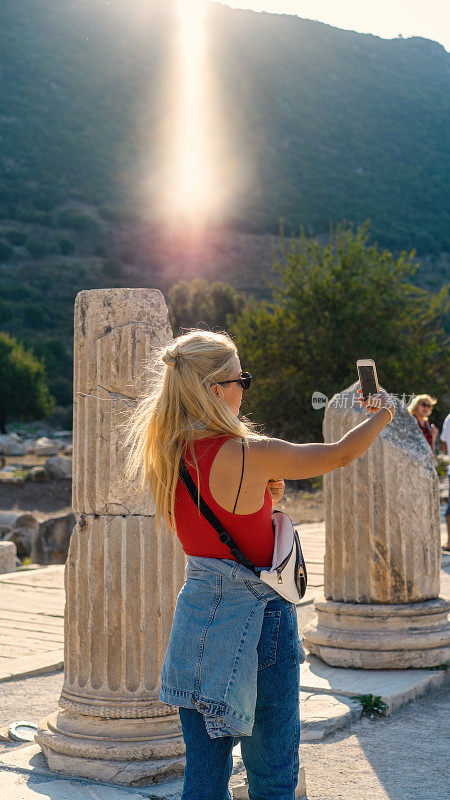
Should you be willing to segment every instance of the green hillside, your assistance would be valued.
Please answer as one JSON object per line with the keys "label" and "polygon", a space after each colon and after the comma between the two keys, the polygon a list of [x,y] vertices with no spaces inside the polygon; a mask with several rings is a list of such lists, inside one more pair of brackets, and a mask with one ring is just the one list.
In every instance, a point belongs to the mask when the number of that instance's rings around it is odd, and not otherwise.
{"label": "green hillside", "polygon": [[[294,17],[252,13],[210,4],[207,20],[208,50],[222,132],[228,152],[233,154],[232,180],[236,179],[236,193],[223,221],[235,229],[256,232],[277,232],[280,217],[296,229],[301,225],[327,231],[330,221],[370,219],[373,237],[392,249],[415,247],[420,254],[450,251],[450,224],[448,216],[450,165],[450,56],[441,45],[420,38],[387,40],[346,31]],[[72,199],[95,204],[104,215],[139,213],[143,179],[150,185],[154,207],[158,204],[161,119],[170,112],[168,83],[176,30],[173,3],[128,0],[3,0],[0,39],[3,90],[0,113],[2,152],[0,164],[1,216],[54,224],[58,205]]]}
{"label": "green hillside", "polygon": [[450,230],[448,216],[450,165],[450,56],[441,45],[418,38],[386,41],[376,37],[338,30],[323,24],[282,16],[231,14],[224,11],[222,25],[221,79],[227,93],[227,108],[231,107],[231,95],[236,96],[233,119],[238,132],[237,139],[245,141],[251,154],[254,130],[260,132],[256,157],[260,179],[257,205],[249,197],[243,202],[242,217],[262,228],[270,224],[274,212],[295,226],[302,222],[318,230],[326,229],[329,221],[343,218],[358,222],[370,217],[373,236],[390,248],[415,246],[420,253],[450,250]]}

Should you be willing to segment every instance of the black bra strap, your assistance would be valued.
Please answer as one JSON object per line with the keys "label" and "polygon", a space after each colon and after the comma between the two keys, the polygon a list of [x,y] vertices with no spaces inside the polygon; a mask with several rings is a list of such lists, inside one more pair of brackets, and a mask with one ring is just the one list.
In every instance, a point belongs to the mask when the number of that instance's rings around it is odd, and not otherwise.
{"label": "black bra strap", "polygon": [[232,513],[234,514],[242,484],[243,477],[244,471],[244,465],[245,453],[244,444],[244,440],[242,437],[242,452],[243,456],[242,461],[242,470],[241,475],[240,482],[236,499]]}
{"label": "black bra strap", "polygon": [[181,459],[179,469],[179,476],[196,506],[199,498],[199,509],[211,526],[217,531],[220,541],[227,546],[231,553],[236,559],[240,563],[256,574],[255,565],[248,559],[244,556],[237,546],[234,541],[224,529],[222,525],[214,513],[199,494],[198,489],[187,468],[183,460]]}

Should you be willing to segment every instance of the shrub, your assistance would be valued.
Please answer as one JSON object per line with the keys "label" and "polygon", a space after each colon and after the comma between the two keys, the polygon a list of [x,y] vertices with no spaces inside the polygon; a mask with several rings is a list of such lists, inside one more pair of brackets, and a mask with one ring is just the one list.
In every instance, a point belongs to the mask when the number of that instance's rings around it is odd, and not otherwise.
{"label": "shrub", "polygon": [[0,241],[0,261],[5,261],[9,260],[12,256],[14,252],[12,248],[5,242],[1,240]]}
{"label": "shrub", "polygon": [[10,230],[6,235],[6,237],[11,244],[18,246],[22,246],[26,244],[28,238],[26,234],[20,231]]}
{"label": "shrub", "polygon": [[245,305],[245,298],[229,285],[218,281],[211,284],[202,279],[195,279],[191,282],[180,281],[169,290],[169,308],[171,323],[175,332],[179,333],[181,329],[205,325],[210,328],[216,327],[225,328],[234,321]]}
{"label": "shrub", "polygon": [[58,240],[58,245],[60,253],[64,255],[68,255],[72,253],[75,249],[75,245],[73,241],[66,237],[64,237]]}
{"label": "shrub", "polygon": [[34,209],[26,208],[22,208],[18,210],[16,218],[24,222],[41,225],[47,227],[51,227],[53,224],[53,215],[50,213]]}
{"label": "shrub", "polygon": [[0,299],[0,324],[6,322],[11,319],[12,319],[13,315],[13,309],[10,303],[6,302],[2,299]]}
{"label": "shrub", "polygon": [[44,364],[28,351],[15,339],[10,337],[5,333],[0,333],[0,433],[6,433],[6,422],[10,417],[23,421],[45,417],[53,410],[55,402],[48,389]]}
{"label": "shrub", "polygon": [[64,406],[68,406],[73,401],[73,382],[70,378],[58,377],[60,376],[55,377],[49,370],[47,365],[47,369],[49,376],[49,387],[53,395],[56,399],[59,405]]}
{"label": "shrub", "polygon": [[24,308],[25,320],[28,326],[34,329],[41,329],[45,328],[46,322],[46,315],[44,311],[36,305],[32,304],[26,304]]}
{"label": "shrub", "polygon": [[89,215],[74,211],[65,211],[60,214],[58,218],[58,222],[61,227],[65,227],[82,232],[94,232],[98,230],[98,222]]}
{"label": "shrub", "polygon": [[107,248],[105,244],[106,243],[100,242],[95,245],[94,250],[94,255],[100,257],[105,257],[107,253]]}
{"label": "shrub", "polygon": [[28,242],[26,246],[28,251],[33,258],[40,258],[50,253],[51,249],[47,243],[41,240],[33,240]]}
{"label": "shrub", "polygon": [[122,277],[123,273],[123,264],[117,259],[113,258],[109,258],[104,261],[102,265],[102,271],[105,276],[112,278],[118,278]]}

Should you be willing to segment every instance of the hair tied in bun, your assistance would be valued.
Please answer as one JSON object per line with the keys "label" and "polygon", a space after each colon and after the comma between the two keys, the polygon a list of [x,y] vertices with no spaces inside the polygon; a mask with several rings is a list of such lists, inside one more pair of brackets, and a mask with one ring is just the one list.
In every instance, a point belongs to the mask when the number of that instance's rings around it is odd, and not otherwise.
{"label": "hair tied in bun", "polygon": [[167,350],[162,356],[162,361],[168,366],[172,368],[178,368],[180,360],[178,352],[173,350]]}

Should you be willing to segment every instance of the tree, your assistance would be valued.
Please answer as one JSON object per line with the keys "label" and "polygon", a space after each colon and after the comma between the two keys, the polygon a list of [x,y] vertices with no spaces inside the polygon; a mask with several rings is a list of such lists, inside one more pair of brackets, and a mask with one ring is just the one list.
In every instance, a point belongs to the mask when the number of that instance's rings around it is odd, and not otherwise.
{"label": "tree", "polygon": [[[270,432],[294,439],[321,440],[322,415],[312,408],[311,398],[314,391],[320,391],[329,398],[357,380],[356,359],[363,357],[375,358],[380,384],[387,390],[400,396],[426,391],[438,396],[448,392],[447,379],[450,359],[449,340],[444,325],[449,313],[448,285],[435,295],[410,283],[408,279],[418,267],[412,263],[415,253],[403,254],[396,260],[388,250],[381,251],[368,244],[368,223],[354,230],[343,223],[331,230],[328,243],[324,246],[302,232],[298,240],[282,241],[282,263],[276,261],[275,268],[280,276],[280,286],[273,286],[273,303],[250,303],[239,316],[232,329],[238,345],[243,369],[253,371],[255,391],[251,399],[251,409],[256,420],[264,422]],[[249,410],[244,403],[242,408],[244,412]]]}
{"label": "tree", "polygon": [[55,398],[59,405],[66,406],[72,403],[73,397],[72,357],[61,340],[55,337],[46,339],[36,336],[30,337],[24,336],[22,340],[24,347],[31,350],[34,356],[42,360],[45,366],[45,370],[48,377],[48,386],[51,393]]}
{"label": "tree", "polygon": [[39,240],[32,240],[27,242],[26,247],[32,257],[37,259],[42,257],[50,253],[51,249],[47,243],[43,241]]}
{"label": "tree", "polygon": [[225,329],[234,321],[245,305],[245,298],[230,285],[217,281],[210,284],[204,279],[195,279],[191,282],[181,281],[173,286],[169,292],[169,308],[171,323],[177,335],[182,328],[198,327],[200,325],[205,325],[209,328],[219,327]]}
{"label": "tree", "polygon": [[53,410],[55,403],[54,398],[50,395],[46,382],[46,375],[43,362],[38,359],[19,342],[5,333],[0,332],[0,433],[6,433],[6,423],[8,418],[14,417],[24,421],[32,419],[41,419],[49,415]]}
{"label": "tree", "polygon": [[70,255],[75,249],[75,245],[73,241],[67,237],[63,237],[58,240],[58,245],[60,253],[64,255]]}
{"label": "tree", "polygon": [[102,271],[105,276],[109,279],[117,280],[122,279],[124,270],[122,262],[115,258],[109,258],[104,260],[102,266]]}
{"label": "tree", "polygon": [[5,261],[9,260],[12,256],[14,252],[13,248],[8,245],[7,243],[2,240],[0,240],[0,259],[1,261]]}

